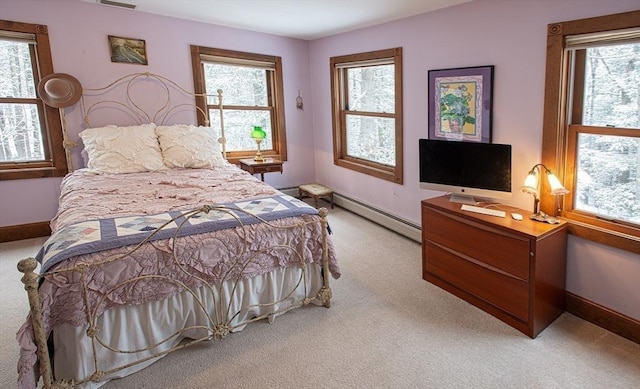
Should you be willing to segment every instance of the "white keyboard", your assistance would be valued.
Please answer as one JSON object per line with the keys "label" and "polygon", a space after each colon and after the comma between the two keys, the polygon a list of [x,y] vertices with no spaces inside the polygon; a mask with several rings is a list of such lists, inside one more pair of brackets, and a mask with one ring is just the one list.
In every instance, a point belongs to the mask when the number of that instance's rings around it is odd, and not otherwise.
{"label": "white keyboard", "polygon": [[483,207],[474,206],[466,204],[461,205],[461,210],[467,211],[493,216],[500,217],[504,218],[506,215],[505,211]]}

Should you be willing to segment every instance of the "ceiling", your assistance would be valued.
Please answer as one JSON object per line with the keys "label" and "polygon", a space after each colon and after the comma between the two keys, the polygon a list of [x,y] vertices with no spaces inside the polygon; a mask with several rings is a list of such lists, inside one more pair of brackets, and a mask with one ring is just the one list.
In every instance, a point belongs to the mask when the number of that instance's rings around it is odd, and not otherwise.
{"label": "ceiling", "polygon": [[135,5],[135,12],[144,12],[163,15],[289,37],[310,40],[387,22],[468,2],[473,0],[179,0],[82,0],[97,3],[120,3],[131,6]]}

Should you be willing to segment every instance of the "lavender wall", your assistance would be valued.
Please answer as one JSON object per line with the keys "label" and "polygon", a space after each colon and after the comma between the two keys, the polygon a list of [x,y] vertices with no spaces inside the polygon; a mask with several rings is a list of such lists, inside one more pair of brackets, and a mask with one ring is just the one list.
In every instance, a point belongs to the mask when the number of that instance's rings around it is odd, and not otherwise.
{"label": "lavender wall", "polygon": [[[129,73],[149,71],[163,75],[189,90],[193,90],[193,83],[189,44],[281,56],[283,64],[285,108],[289,161],[284,164],[284,175],[269,174],[264,177],[266,181],[278,188],[291,187],[314,181],[313,145],[310,100],[308,42],[294,39],[166,17],[100,5],[77,0],[50,0],[46,1],[2,0],[0,7],[0,19],[43,24],[48,26],[55,71],[72,74],[82,82],[84,88],[96,88],[104,86],[121,76]],[[0,181],[0,226],[14,225],[51,220],[55,213],[61,178],[48,179]],[[144,39],[147,47],[149,66],[114,63],[110,62],[107,34]],[[83,126],[81,109],[79,104],[65,111],[71,139],[76,139]],[[295,106],[298,89],[305,100],[306,108],[299,111]],[[74,167],[81,166],[80,150],[73,150]],[[94,126],[108,124],[91,122]]]}
{"label": "lavender wall", "polygon": [[[418,175],[418,138],[427,138],[427,71],[433,69],[495,65],[493,119],[493,142],[513,145],[513,199],[508,203],[521,208],[532,209],[532,197],[518,191],[530,167],[540,161],[544,90],[547,24],[639,9],[640,5],[637,0],[602,1],[598,0],[475,0],[457,6],[369,28],[312,41],[310,47],[314,135],[316,154],[316,180],[356,199],[415,223],[420,223],[420,200],[442,194],[420,189]],[[334,165],[332,152],[329,57],[382,49],[403,46],[404,78],[404,185],[399,185],[354,172]],[[598,245],[572,236],[569,240],[567,287],[569,291],[634,318],[640,319],[640,256]]]}
{"label": "lavender wall", "polygon": [[[266,179],[276,187],[289,187],[313,180],[332,186],[336,191],[418,224],[420,200],[441,194],[418,189],[417,140],[427,133],[427,70],[495,64],[493,141],[513,144],[513,177],[514,197],[509,204],[528,209],[533,205],[531,197],[516,191],[529,168],[540,160],[547,24],[638,9],[638,0],[479,0],[446,9],[344,34],[308,42],[101,6],[76,0],[56,1],[1,0],[0,19],[48,24],[56,72],[74,74],[87,88],[101,86],[118,76],[135,71],[152,71],[166,76],[189,88],[192,78],[188,46],[192,44],[283,56],[289,156],[284,175],[267,175]],[[404,107],[405,183],[401,186],[338,167],[333,165],[329,70],[329,58],[333,56],[388,48],[403,46],[404,64]],[[640,256],[573,237],[569,238],[567,289],[571,292],[631,317],[640,320]],[[60,179],[0,181],[0,226],[49,220],[55,212]],[[146,39],[150,66],[111,64],[105,37],[110,34]],[[72,137],[80,131],[81,116],[77,107],[66,111]],[[305,111],[295,110],[295,100],[299,88],[305,101]],[[74,157],[78,165],[79,154],[76,150]]]}

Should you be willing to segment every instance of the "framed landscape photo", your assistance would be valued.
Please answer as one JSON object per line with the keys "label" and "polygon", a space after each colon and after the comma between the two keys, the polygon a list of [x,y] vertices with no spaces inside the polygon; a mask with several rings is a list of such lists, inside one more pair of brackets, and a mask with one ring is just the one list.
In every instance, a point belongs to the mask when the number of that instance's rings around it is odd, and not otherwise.
{"label": "framed landscape photo", "polygon": [[428,138],[435,139],[491,143],[493,79],[494,66],[485,66],[432,70],[428,70]]}
{"label": "framed landscape photo", "polygon": [[112,62],[148,65],[145,40],[121,37],[109,35],[108,37],[111,59]]}

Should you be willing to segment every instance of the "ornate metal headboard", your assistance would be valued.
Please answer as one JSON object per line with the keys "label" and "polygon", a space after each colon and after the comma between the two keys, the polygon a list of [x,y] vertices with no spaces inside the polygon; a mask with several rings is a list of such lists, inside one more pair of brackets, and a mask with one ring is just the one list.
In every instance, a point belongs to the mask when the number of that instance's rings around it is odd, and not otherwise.
{"label": "ornate metal headboard", "polygon": [[[210,124],[208,112],[202,110],[192,99],[197,97],[214,98],[219,108],[220,118],[220,138],[218,139],[222,146],[222,154],[226,159],[226,152],[224,126],[224,117],[221,88],[217,90],[217,95],[206,95],[193,93],[185,89],[173,81],[163,76],[148,72],[129,74],[121,77],[106,86],[99,88],[85,88],[81,99],[81,103],[84,123],[87,128],[91,127],[91,117],[101,110],[115,110],[134,120],[135,124],[152,123],[164,126],[174,116],[185,110],[202,116],[206,125]],[[148,107],[143,101],[153,99],[152,107]],[[120,91],[119,99],[114,99],[113,95]],[[143,82],[147,84],[139,85]],[[148,95],[154,93],[152,97]]]}

